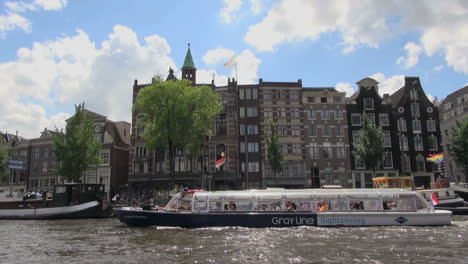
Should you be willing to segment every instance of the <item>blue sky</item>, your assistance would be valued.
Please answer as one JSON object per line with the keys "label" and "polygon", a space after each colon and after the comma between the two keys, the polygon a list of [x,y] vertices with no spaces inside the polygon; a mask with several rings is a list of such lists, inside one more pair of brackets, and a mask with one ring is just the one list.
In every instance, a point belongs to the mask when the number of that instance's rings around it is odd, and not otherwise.
{"label": "blue sky", "polygon": [[74,111],[73,105],[84,102],[88,108],[117,121],[123,120],[130,121],[131,95],[134,78],[145,84],[156,74],[166,76],[170,66],[179,74],[189,41],[197,70],[197,79],[201,82],[210,82],[214,74],[217,85],[225,85],[228,77],[236,76],[233,69],[223,69],[223,63],[237,53],[239,83],[257,83],[259,78],[268,81],[296,81],[301,78],[305,87],[334,87],[351,95],[356,88],[355,82],[369,76],[380,81],[380,93],[392,93],[403,85],[404,76],[419,76],[427,94],[440,99],[468,84],[468,1],[402,1],[342,0],[330,1],[308,0],[154,1],[29,0],[18,1],[0,1],[0,90],[3,95],[0,99],[0,131],[20,134],[26,137],[38,137],[44,128],[64,127],[64,122]]}

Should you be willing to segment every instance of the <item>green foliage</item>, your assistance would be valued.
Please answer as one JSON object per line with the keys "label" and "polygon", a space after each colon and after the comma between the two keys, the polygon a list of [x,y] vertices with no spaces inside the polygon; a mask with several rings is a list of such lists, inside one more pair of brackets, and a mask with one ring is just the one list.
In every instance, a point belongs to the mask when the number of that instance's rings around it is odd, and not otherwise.
{"label": "green foliage", "polygon": [[465,171],[465,176],[468,176],[468,117],[462,123],[457,121],[455,126],[451,127],[451,133],[448,139],[448,143],[447,145],[449,154],[454,157],[456,163],[462,165]]}
{"label": "green foliage", "polygon": [[267,156],[271,166],[272,170],[275,174],[279,172],[283,169],[283,159],[284,159],[282,151],[281,146],[278,141],[278,137],[276,127],[271,119],[268,120],[269,126],[268,130],[265,133],[267,152]]}
{"label": "green foliage", "polygon": [[383,133],[381,127],[376,127],[374,123],[367,116],[365,112],[363,112],[362,117],[363,123],[362,127],[359,131],[357,140],[354,143],[354,147],[353,154],[357,160],[358,158],[365,163],[366,167],[374,170],[378,168],[383,159],[385,159],[384,153],[383,138]]}
{"label": "green foliage", "polygon": [[153,83],[139,91],[134,110],[138,115],[137,126],[144,129],[143,137],[145,140],[147,148],[159,151],[169,150],[170,164],[170,169],[173,187],[174,183],[173,175],[174,167],[174,151],[175,147],[188,148],[192,156],[197,156],[200,151],[204,136],[209,135],[212,131],[215,116],[222,111],[223,106],[220,100],[220,95],[207,86],[191,86],[191,82],[186,80],[178,81],[161,81],[161,79],[153,79]]}
{"label": "green foliage", "polygon": [[7,169],[8,154],[7,150],[1,145],[0,146],[0,182],[6,182],[8,177],[10,173],[8,167]]}
{"label": "green foliage", "polygon": [[71,181],[79,182],[81,177],[92,165],[99,164],[100,160],[98,156],[101,146],[94,138],[94,132],[93,119],[84,112],[84,103],[75,107],[75,115],[68,119],[65,132],[56,130],[56,132],[53,138],[53,149],[58,166],[56,174],[63,176],[66,180]]}

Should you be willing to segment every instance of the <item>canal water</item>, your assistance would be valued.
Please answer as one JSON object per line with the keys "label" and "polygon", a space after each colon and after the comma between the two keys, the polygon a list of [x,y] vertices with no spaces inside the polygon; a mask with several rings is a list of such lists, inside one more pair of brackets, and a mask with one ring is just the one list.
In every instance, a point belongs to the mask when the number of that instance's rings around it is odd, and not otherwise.
{"label": "canal water", "polygon": [[468,216],[453,216],[452,226],[438,227],[376,227],[332,228],[308,227],[255,229],[243,228],[214,228],[192,229],[170,228],[130,228],[114,219],[63,220],[47,221],[0,221],[0,264],[17,263],[162,263],[342,263],[468,263]]}

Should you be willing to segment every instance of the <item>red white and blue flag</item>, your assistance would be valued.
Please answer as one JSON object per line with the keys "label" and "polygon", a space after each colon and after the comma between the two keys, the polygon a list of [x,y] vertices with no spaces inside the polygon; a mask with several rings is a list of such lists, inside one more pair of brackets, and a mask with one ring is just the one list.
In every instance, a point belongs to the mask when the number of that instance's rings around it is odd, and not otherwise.
{"label": "red white and blue flag", "polygon": [[432,192],[431,196],[430,201],[431,199],[431,203],[434,207],[435,206],[439,204],[439,200],[434,192],[433,194]]}
{"label": "red white and blue flag", "polygon": [[219,159],[215,162],[215,166],[216,168],[220,168],[226,161],[227,156],[226,156],[223,151],[221,154],[221,158]]}

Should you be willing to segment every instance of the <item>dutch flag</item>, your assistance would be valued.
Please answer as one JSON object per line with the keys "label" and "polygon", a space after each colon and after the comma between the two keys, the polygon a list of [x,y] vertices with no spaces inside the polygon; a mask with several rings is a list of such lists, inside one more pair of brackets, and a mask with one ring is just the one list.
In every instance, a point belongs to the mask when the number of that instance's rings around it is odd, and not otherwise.
{"label": "dutch flag", "polygon": [[434,207],[435,206],[439,204],[439,200],[434,192],[433,194],[432,192],[431,197],[431,203]]}

